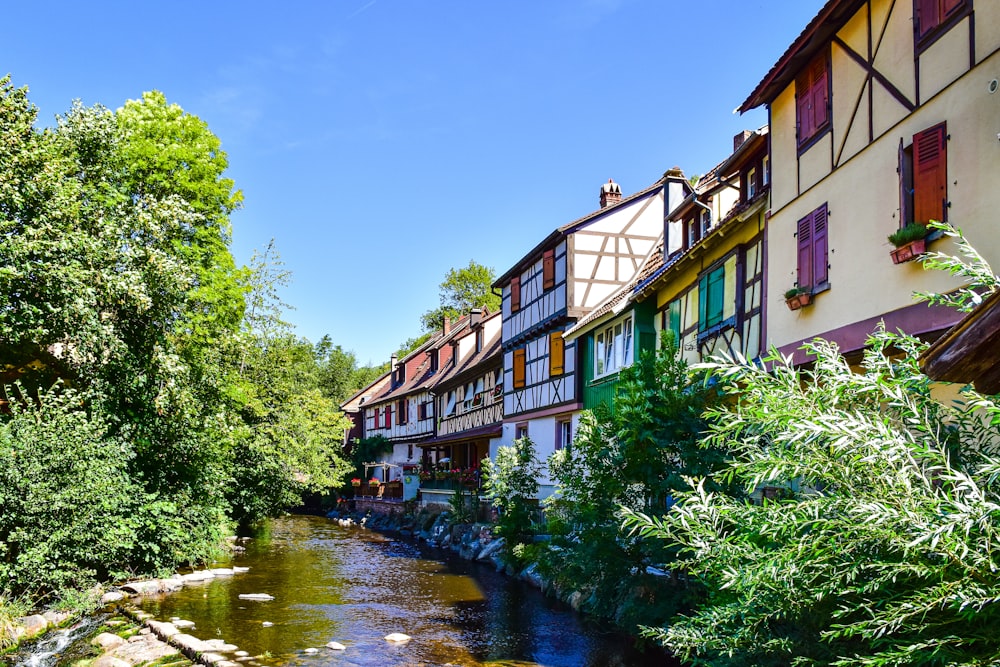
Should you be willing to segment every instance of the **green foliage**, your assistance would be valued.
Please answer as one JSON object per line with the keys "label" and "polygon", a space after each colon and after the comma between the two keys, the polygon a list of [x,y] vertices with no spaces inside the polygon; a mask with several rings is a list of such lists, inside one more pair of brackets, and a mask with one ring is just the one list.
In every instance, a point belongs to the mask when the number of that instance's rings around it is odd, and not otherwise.
{"label": "green foliage", "polygon": [[[419,336],[410,338],[402,343],[396,353],[397,358],[402,359],[404,358],[425,344],[431,337],[434,333],[429,331]],[[386,366],[385,370],[389,370]]]}
{"label": "green foliage", "polygon": [[534,445],[528,436],[514,440],[512,446],[498,448],[495,460],[486,457],[482,462],[483,480],[483,495],[488,498],[499,514],[495,533],[504,538],[506,555],[510,559],[516,558],[517,549],[532,540],[532,511],[537,508],[538,478],[541,473],[541,464],[537,457]]}
{"label": "green foliage", "polygon": [[966,391],[964,406],[936,401],[916,361],[924,345],[915,339],[879,331],[871,337],[861,371],[854,373],[832,344],[818,340],[806,346],[815,359],[811,369],[796,369],[776,355],[766,360],[768,369],[741,361],[720,361],[704,366],[736,400],[712,408],[709,443],[734,449],[734,459],[726,475],[749,490],[765,486],[785,487],[784,499],[754,504],[711,489],[704,479],[693,478],[694,489],[679,493],[676,508],[662,518],[626,509],[627,523],[639,537],[684,545],[682,566],[712,591],[692,613],[649,632],[693,665],[985,665],[1000,658],[1000,643],[994,630],[1000,620],[1000,581],[997,558],[1000,548],[997,445],[1000,407],[993,401]]}
{"label": "green foliage", "polygon": [[427,312],[420,318],[424,331],[442,330],[444,317],[448,317],[453,322],[467,314],[471,310],[477,308],[487,309],[491,312],[498,312],[501,302],[501,297],[492,291],[492,284],[496,277],[493,269],[470,260],[468,267],[450,269],[440,285],[440,303],[438,308]]}
{"label": "green foliage", "polygon": [[475,518],[474,508],[478,507],[478,496],[468,494],[460,487],[457,488],[449,499],[451,522],[454,524],[459,524],[472,523]]}
{"label": "green foliage", "polygon": [[963,280],[966,284],[957,290],[944,294],[917,293],[917,297],[933,305],[944,305],[952,307],[962,312],[969,312],[981,302],[985,296],[994,292],[1000,287],[1000,279],[985,260],[966,239],[960,230],[944,223],[930,222],[928,227],[942,232],[944,236],[955,239],[958,251],[965,260],[942,252],[929,252],[922,255],[920,260],[925,269],[942,270]]}
{"label": "green foliage", "polygon": [[925,238],[931,232],[931,227],[920,223],[910,222],[901,227],[896,231],[887,236],[887,240],[893,245],[898,248],[911,242]]}
{"label": "green foliage", "polygon": [[676,558],[676,549],[655,540],[647,542],[622,534],[619,515],[622,506],[658,517],[667,511],[677,493],[690,489],[687,480],[692,475],[713,475],[726,463],[722,449],[701,447],[701,433],[706,427],[702,414],[715,392],[700,384],[689,386],[687,365],[680,358],[672,334],[667,331],[657,352],[643,352],[634,365],[621,371],[614,416],[602,405],[591,413],[584,412],[572,447],[555,452],[548,465],[558,483],[558,492],[546,505],[553,534],[550,552],[542,559],[543,572],[563,589],[589,591],[588,610],[608,616],[628,603],[620,622],[628,626],[664,622],[690,595],[674,577],[675,589],[636,599],[633,591],[655,589],[664,580],[645,573],[648,565],[669,569]]}
{"label": "green foliage", "polygon": [[349,472],[345,474],[345,479],[353,476],[364,479],[367,474],[365,464],[377,461],[381,455],[392,451],[392,443],[381,434],[356,441],[351,445],[350,460],[353,467]]}

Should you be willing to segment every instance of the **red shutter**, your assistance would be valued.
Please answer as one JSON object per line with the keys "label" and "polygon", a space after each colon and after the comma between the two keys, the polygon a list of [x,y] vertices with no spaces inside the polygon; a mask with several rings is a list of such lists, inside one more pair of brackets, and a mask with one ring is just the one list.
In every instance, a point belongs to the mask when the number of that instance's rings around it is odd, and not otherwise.
{"label": "red shutter", "polygon": [[543,255],[543,289],[548,289],[554,286],[555,282],[555,267],[554,250],[546,250]]}
{"label": "red shutter", "polygon": [[812,241],[813,213],[811,213],[798,221],[797,228],[797,243],[798,247],[797,258],[797,282],[798,286],[803,288],[812,287]]}
{"label": "red shutter", "polygon": [[374,410],[374,415],[373,428],[378,429],[376,428],[381,428],[380,419],[380,410],[377,406]]}
{"label": "red shutter", "polygon": [[943,0],[940,17],[944,18],[952,13],[966,4],[966,0]]}
{"label": "red shutter", "polygon": [[825,204],[813,213],[812,254],[813,286],[824,284],[828,282],[828,222],[827,207]]}
{"label": "red shutter", "polygon": [[941,17],[939,11],[939,4],[941,0],[915,0],[915,4],[917,16],[918,38],[922,38],[940,24]]}
{"label": "red shutter", "polygon": [[384,411],[385,420],[384,421],[384,427],[388,429],[392,424],[392,408],[391,404],[385,406]]}
{"label": "red shutter", "polygon": [[520,276],[516,276],[511,279],[510,287],[511,303],[511,312],[517,312],[520,308],[521,295],[520,292]]}
{"label": "red shutter", "polygon": [[942,123],[914,135],[913,148],[913,179],[914,221],[925,224],[931,220],[946,221],[947,177],[946,142],[946,125]]}

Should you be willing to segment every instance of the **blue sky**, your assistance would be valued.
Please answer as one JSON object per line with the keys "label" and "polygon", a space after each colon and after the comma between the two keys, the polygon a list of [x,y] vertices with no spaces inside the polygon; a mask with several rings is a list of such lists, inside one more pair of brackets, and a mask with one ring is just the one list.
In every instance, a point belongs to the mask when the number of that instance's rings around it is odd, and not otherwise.
{"label": "blue sky", "polygon": [[207,122],[229,155],[231,176],[245,195],[245,207],[233,216],[235,258],[242,264],[273,238],[294,281],[283,294],[298,334],[315,341],[325,334],[364,362],[384,362],[399,343],[420,333],[419,316],[438,304],[438,286],[448,269],[476,260],[502,273],[555,227],[597,209],[599,185],[614,177],[626,195],[648,186],[675,164],[689,175],[705,172],[732,151],[732,135],[767,122],[763,109],[741,117],[732,113],[823,4],[822,0],[704,0],[692,4],[668,0],[330,0],[326,2],[81,2],[13,3],[5,8],[0,73],[12,73],[15,86],[26,85],[45,125],[75,100],[115,108],[153,88]]}

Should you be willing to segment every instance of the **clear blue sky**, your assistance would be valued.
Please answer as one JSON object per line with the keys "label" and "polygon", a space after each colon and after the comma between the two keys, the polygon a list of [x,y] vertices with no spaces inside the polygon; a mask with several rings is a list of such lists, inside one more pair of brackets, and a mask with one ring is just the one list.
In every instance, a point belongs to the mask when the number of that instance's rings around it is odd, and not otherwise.
{"label": "clear blue sky", "polygon": [[823,0],[705,0],[688,4],[673,0],[405,0],[96,2],[7,3],[0,49],[0,73],[12,73],[15,86],[26,85],[45,125],[75,100],[115,108],[153,88],[207,122],[229,155],[231,176],[245,195],[245,207],[233,216],[235,258],[241,264],[273,238],[294,280],[282,297],[296,309],[288,315],[298,334],[315,341],[325,333],[364,362],[383,362],[402,341],[419,333],[419,315],[438,304],[438,285],[449,268],[475,260],[503,272],[554,228],[597,208],[599,185],[613,177],[627,194],[649,186],[674,164],[690,175],[705,172],[730,152],[734,133],[766,123],[763,109],[741,117],[732,113],[823,4]]}

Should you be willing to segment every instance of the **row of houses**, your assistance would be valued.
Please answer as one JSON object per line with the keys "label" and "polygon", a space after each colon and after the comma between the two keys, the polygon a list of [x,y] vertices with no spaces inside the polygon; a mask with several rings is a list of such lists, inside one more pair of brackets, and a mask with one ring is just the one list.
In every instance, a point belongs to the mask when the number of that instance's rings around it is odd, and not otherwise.
{"label": "row of houses", "polygon": [[[571,442],[581,411],[603,403],[613,408],[619,371],[633,363],[642,349],[654,349],[664,328],[675,332],[684,357],[692,363],[721,352],[755,358],[772,346],[804,363],[800,344],[817,336],[836,341],[847,358],[861,354],[866,337],[880,323],[932,341],[959,321],[956,311],[915,302],[913,292],[945,292],[958,286],[953,277],[904,260],[886,238],[906,224],[944,220],[960,227],[985,258],[1000,266],[1000,5],[995,0],[829,0],[750,93],[738,111],[767,108],[769,125],[734,137],[733,151],[693,184],[675,167],[644,189],[626,196],[613,180],[600,186],[598,208],[584,217],[559,225],[507,269],[493,285],[503,295],[500,313],[473,312],[438,333],[404,359],[393,359],[389,374],[342,406],[356,418],[352,437],[386,436],[395,448],[387,458],[403,476],[406,466],[470,468],[516,438],[530,436],[541,459]],[[923,240],[925,249],[951,252],[950,240],[933,233]],[[552,493],[552,481],[544,477],[541,496]]]}

